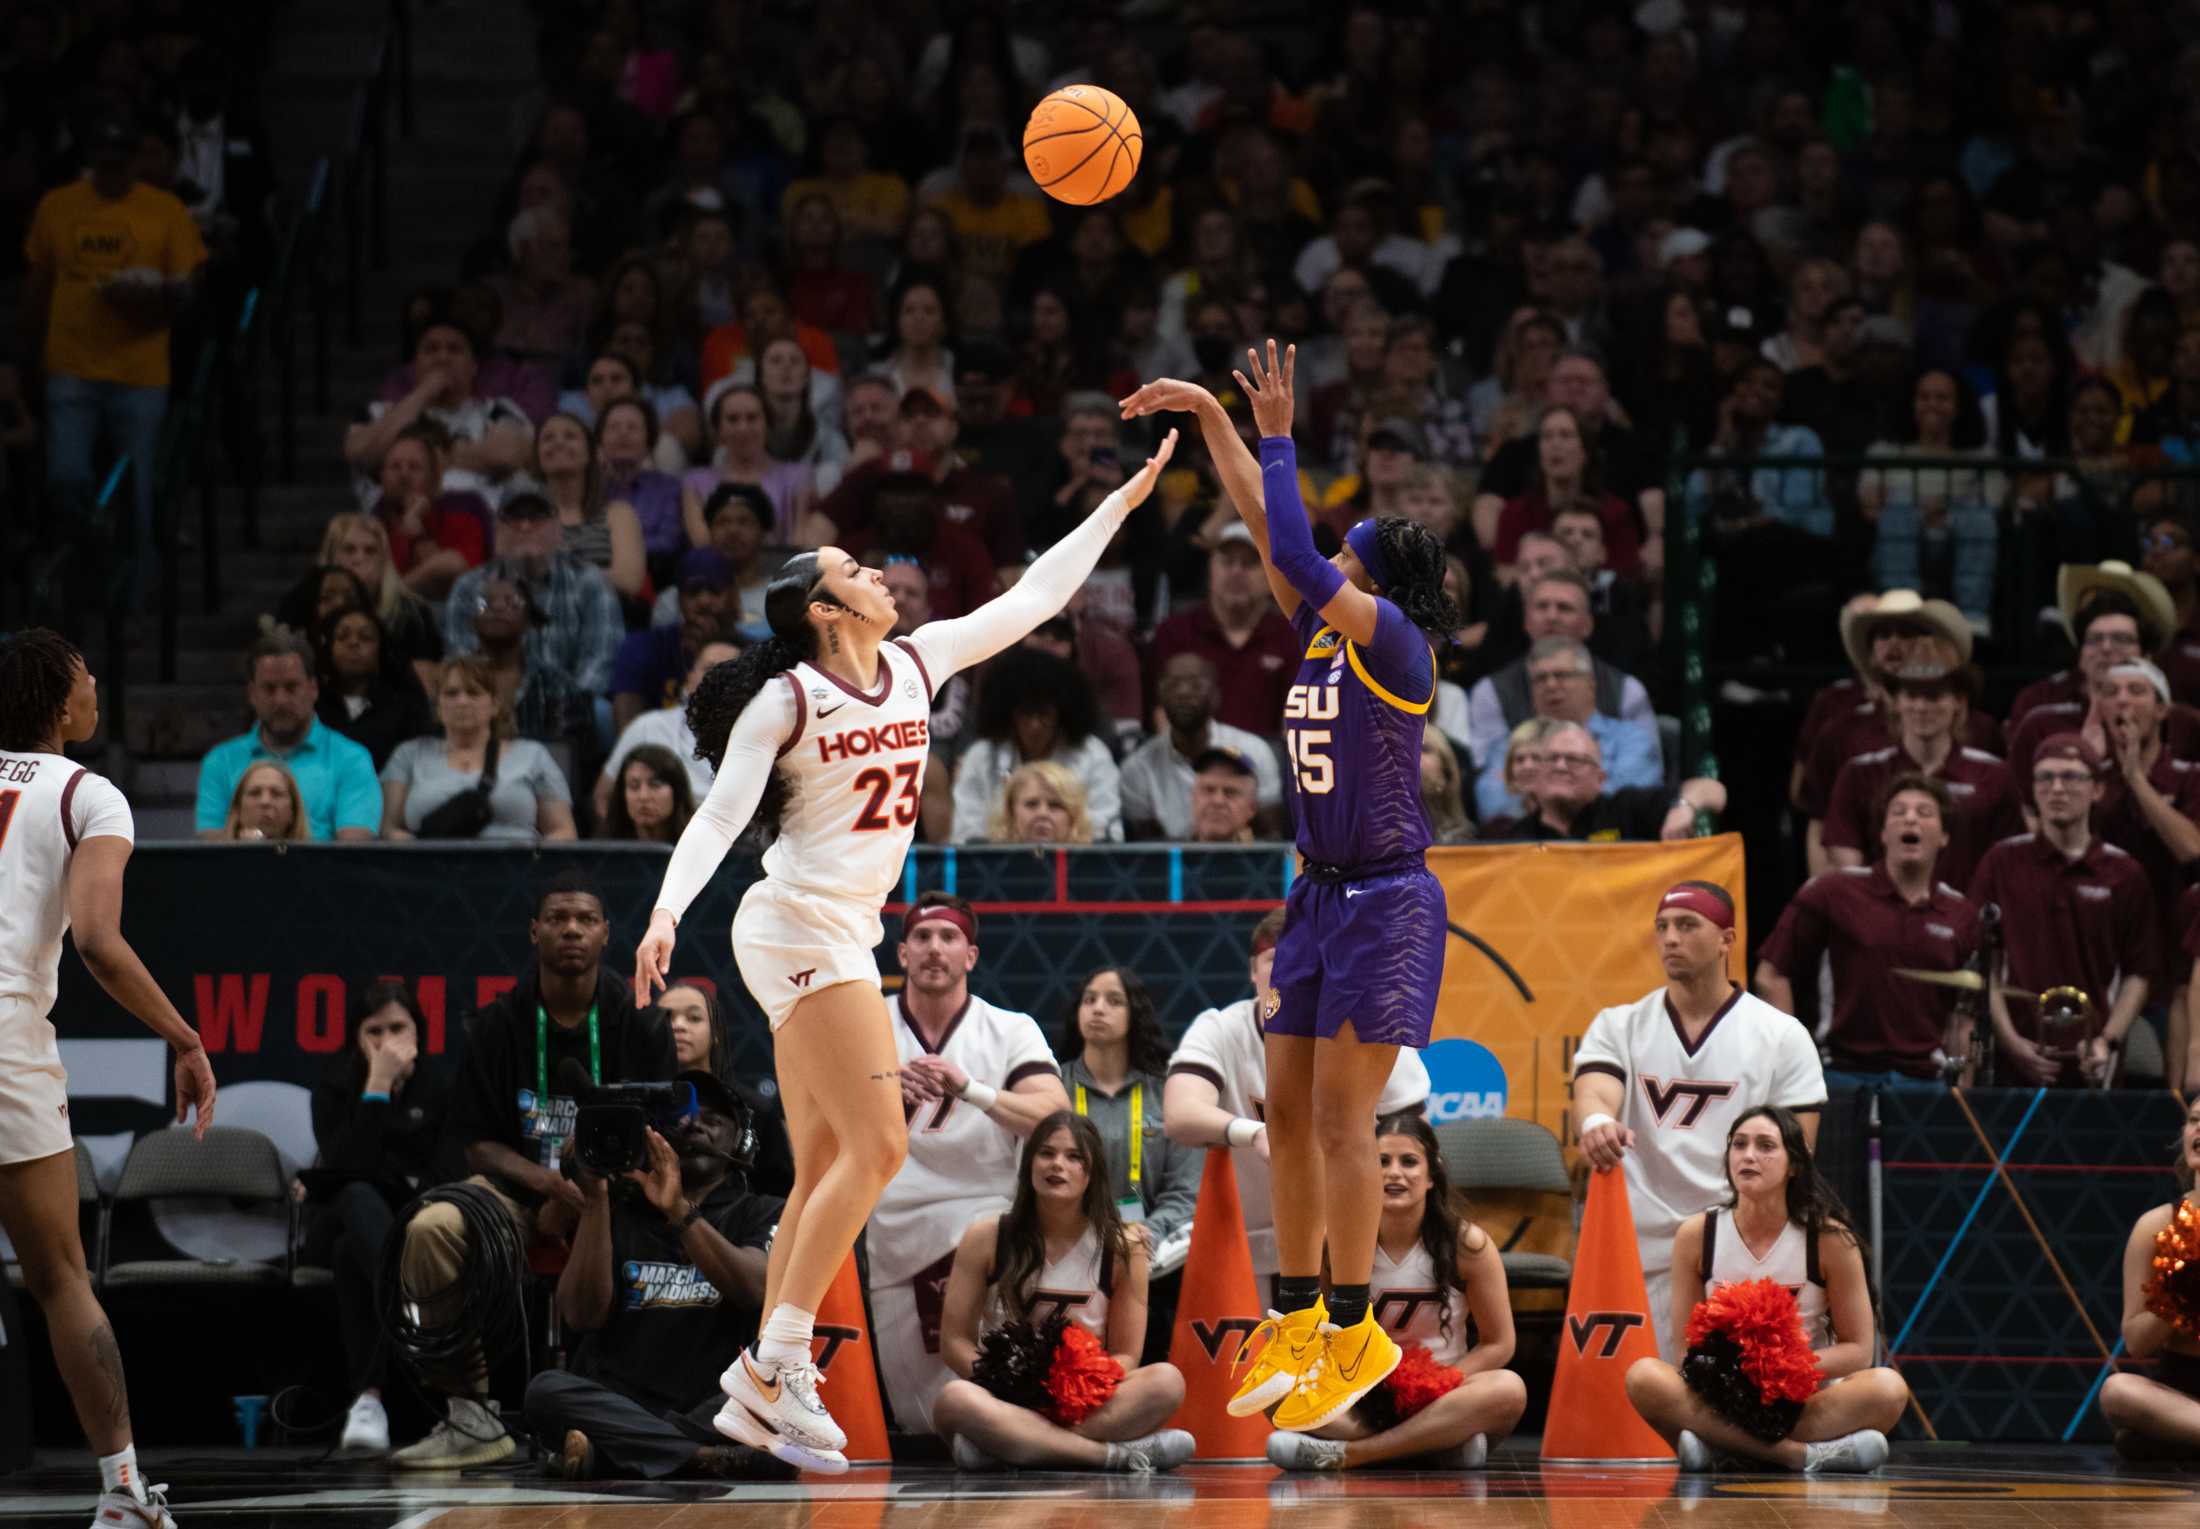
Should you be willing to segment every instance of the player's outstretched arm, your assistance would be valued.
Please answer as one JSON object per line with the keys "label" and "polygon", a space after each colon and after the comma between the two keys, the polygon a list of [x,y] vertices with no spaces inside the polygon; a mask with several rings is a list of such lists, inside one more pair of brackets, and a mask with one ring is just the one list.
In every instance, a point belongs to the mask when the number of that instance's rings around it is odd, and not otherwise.
{"label": "player's outstretched arm", "polygon": [[772,681],[747,705],[733,724],[711,788],[676,843],[646,932],[636,952],[635,1000],[645,1006],[665,985],[679,921],[753,817],[795,721],[786,687]]}
{"label": "player's outstretched arm", "polygon": [[1258,546],[1265,551],[1268,539],[1260,465],[1244,443],[1226,408],[1202,384],[1164,377],[1147,383],[1119,402],[1125,421],[1167,412],[1184,412],[1194,415],[1225,492]]}
{"label": "player's outstretched arm", "polygon": [[1317,552],[1299,489],[1295,445],[1291,435],[1294,407],[1295,346],[1287,348],[1280,359],[1274,339],[1268,341],[1265,367],[1257,351],[1247,351],[1251,378],[1244,372],[1233,373],[1252,403],[1255,420],[1262,433],[1260,452],[1264,501],[1268,511],[1268,540],[1263,553],[1273,586],[1279,577],[1299,599],[1315,608],[1324,622],[1354,643],[1366,645],[1375,639],[1379,606],[1375,597],[1349,584],[1340,570]]}
{"label": "player's outstretched arm", "polygon": [[1040,624],[1060,613],[1088,578],[1124,520],[1150,495],[1179,438],[1172,429],[1154,455],[1118,489],[1108,495],[1086,520],[1041,555],[1013,588],[964,616],[925,624],[907,639],[923,663],[935,692],[953,673],[981,662],[1022,639]]}
{"label": "player's outstretched arm", "polygon": [[125,866],[133,848],[130,839],[105,834],[84,839],[70,857],[66,891],[71,927],[81,959],[104,990],[169,1045],[175,1053],[176,1118],[179,1123],[196,1106],[195,1132],[202,1137],[214,1114],[217,1087],[199,1035],[180,1015],[122,934],[120,924]]}

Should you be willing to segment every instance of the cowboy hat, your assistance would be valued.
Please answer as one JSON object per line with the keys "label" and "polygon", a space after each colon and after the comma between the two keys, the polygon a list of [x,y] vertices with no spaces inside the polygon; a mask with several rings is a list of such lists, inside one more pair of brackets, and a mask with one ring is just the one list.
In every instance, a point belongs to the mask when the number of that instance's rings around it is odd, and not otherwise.
{"label": "cowboy hat", "polygon": [[1872,677],[1871,644],[1880,628],[1894,624],[1926,631],[1953,644],[1960,664],[1970,662],[1974,634],[1960,611],[1948,601],[1922,598],[1914,589],[1892,589],[1871,600],[1868,596],[1851,602],[1842,611],[1839,627],[1842,644],[1857,674]]}
{"label": "cowboy hat", "polygon": [[2089,594],[2100,589],[2114,589],[2129,598],[2140,612],[2142,650],[2151,653],[2159,648],[2179,626],[2174,598],[2155,575],[2134,570],[2127,562],[2109,559],[2096,565],[2064,564],[2057,574],[2057,604],[2067,633],[2073,643],[2081,642],[2077,614]]}

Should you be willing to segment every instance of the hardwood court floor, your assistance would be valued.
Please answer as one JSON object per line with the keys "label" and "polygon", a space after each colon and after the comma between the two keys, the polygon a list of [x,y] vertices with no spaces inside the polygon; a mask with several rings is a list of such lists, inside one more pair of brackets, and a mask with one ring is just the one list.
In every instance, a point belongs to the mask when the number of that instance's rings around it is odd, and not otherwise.
{"label": "hardwood court floor", "polygon": [[[1860,1529],[1870,1519],[1894,1529],[2189,1529],[2200,1524],[2200,1471],[2122,1466],[2101,1449],[1898,1446],[1893,1463],[1879,1477],[1678,1476],[1672,1470],[1540,1469],[1530,1446],[1500,1449],[1487,1471],[1460,1476],[1361,1471],[1347,1476],[1289,1476],[1257,1466],[1194,1466],[1169,1476],[1137,1478],[1043,1474],[972,1476],[936,1468],[858,1471],[836,1481],[769,1486],[605,1481],[574,1487],[527,1467],[438,1479],[400,1478],[371,1467],[334,1467],[297,1451],[147,1457],[151,1479],[168,1481],[180,1529],[625,1529],[1441,1529],[1465,1520],[1494,1529]],[[86,1529],[91,1505],[80,1460],[48,1455],[34,1472],[0,1479],[0,1529]]]}

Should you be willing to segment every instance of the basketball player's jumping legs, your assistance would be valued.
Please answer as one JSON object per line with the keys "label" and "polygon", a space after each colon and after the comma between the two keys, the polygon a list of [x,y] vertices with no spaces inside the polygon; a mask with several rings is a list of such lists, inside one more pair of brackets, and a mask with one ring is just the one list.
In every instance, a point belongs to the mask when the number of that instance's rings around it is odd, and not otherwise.
{"label": "basketball player's jumping legs", "polygon": [[775,1033],[775,1064],[795,1162],[795,1178],[769,1252],[764,1307],[767,1315],[754,1348],[738,1355],[721,1380],[728,1399],[718,1417],[719,1432],[804,1467],[844,1468],[845,1435],[816,1398],[821,1378],[810,1351],[815,1315],[881,1194],[906,1155],[907,1138],[895,1051],[881,992],[865,983],[848,981],[805,998]]}
{"label": "basketball player's jumping legs", "polygon": [[[0,1223],[16,1249],[28,1291],[44,1314],[54,1358],[91,1449],[100,1460],[104,1476],[119,1477],[121,1506],[133,1511],[134,1446],[124,1372],[120,1353],[108,1318],[92,1290],[78,1224],[78,1190],[73,1152],[63,1152],[32,1160],[0,1165]],[[169,1522],[153,1488],[155,1500],[145,1504],[139,1525],[158,1526]]]}

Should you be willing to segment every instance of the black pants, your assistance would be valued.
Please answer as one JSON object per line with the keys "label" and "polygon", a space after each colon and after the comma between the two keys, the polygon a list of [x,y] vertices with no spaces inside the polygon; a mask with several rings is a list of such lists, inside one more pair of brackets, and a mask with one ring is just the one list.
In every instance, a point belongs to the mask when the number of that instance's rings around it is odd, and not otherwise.
{"label": "black pants", "polygon": [[[596,1381],[561,1370],[546,1370],[535,1375],[527,1387],[523,1404],[527,1426],[544,1449],[556,1458],[567,1430],[578,1429],[591,1440],[600,1474],[657,1479],[677,1474],[690,1463],[702,1446],[731,1444],[714,1430],[711,1420],[723,1400],[715,1394],[684,1414],[656,1410]],[[768,1467],[777,1463],[766,1459],[760,1463]]]}
{"label": "black pants", "polygon": [[317,1206],[307,1230],[303,1252],[304,1262],[330,1268],[334,1275],[340,1330],[345,1350],[347,1371],[354,1394],[387,1384],[387,1355],[377,1311],[375,1290],[384,1245],[394,1226],[394,1206],[381,1189],[371,1183],[354,1181]]}

